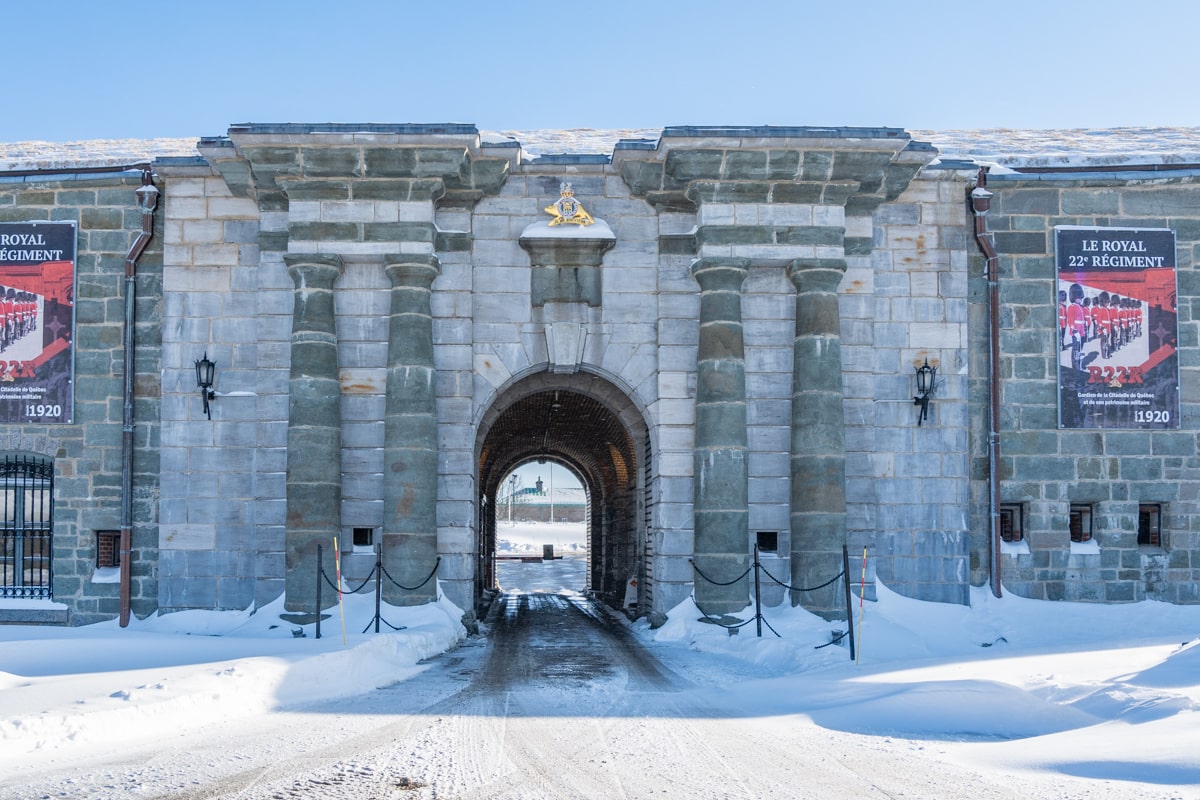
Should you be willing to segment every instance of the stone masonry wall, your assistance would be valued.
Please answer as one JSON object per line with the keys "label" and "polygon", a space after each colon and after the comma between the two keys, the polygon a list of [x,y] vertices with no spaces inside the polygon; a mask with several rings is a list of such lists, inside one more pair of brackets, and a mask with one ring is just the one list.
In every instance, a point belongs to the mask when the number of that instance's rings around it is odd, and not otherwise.
{"label": "stone masonry wall", "polygon": [[[1002,380],[1001,501],[1023,507],[1025,546],[1005,548],[1000,565],[1004,588],[1032,598],[1116,602],[1156,599],[1176,603],[1200,603],[1200,455],[1197,451],[1200,374],[1200,307],[1197,303],[1200,259],[1200,174],[1184,173],[1077,175],[993,175],[987,185],[995,194],[988,220],[1000,256]],[[1181,417],[1179,430],[1059,430],[1057,425],[1054,227],[1058,225],[1169,228],[1176,232]],[[1163,504],[1162,547],[1137,545],[1138,503]],[[1069,534],[1069,507],[1073,502],[1091,505],[1095,550],[1071,545]],[[986,353],[985,330],[976,328],[971,344],[975,353]],[[987,522],[977,494],[971,516],[979,525]],[[972,279],[979,286],[982,258],[972,258]],[[976,444],[971,455],[977,460],[987,456]]]}
{"label": "stone masonry wall", "polygon": [[[157,165],[164,181],[165,209],[163,297],[168,321],[163,330],[162,487],[158,541],[161,574],[157,604],[163,612],[197,608],[243,609],[275,599],[282,592],[283,463],[286,440],[286,347],[292,287],[279,257],[260,256],[259,238],[267,227],[253,201],[233,196],[224,181],[199,159],[171,159]],[[193,364],[205,354],[217,364],[211,421],[204,416]]]}
{"label": "stone masonry wall", "polygon": [[[55,470],[53,580],[53,602],[40,607],[5,608],[6,601],[0,599],[0,620],[85,624],[114,618],[119,612],[119,584],[96,572],[96,531],[119,531],[121,523],[125,258],[143,226],[136,193],[141,184],[140,170],[119,173],[21,178],[0,182],[0,221],[76,221],[77,243],[74,349],[74,415],[72,424],[41,425],[7,425],[0,428],[0,452],[33,453],[53,459]],[[136,286],[133,512],[131,601],[133,614],[144,616],[155,610],[157,595],[156,545],[159,460],[159,345],[161,334],[162,211],[157,215],[155,235],[139,259]]]}
{"label": "stone masonry wall", "polygon": [[[895,201],[880,206],[871,219],[847,220],[847,240],[873,236],[873,248],[865,254],[847,250],[848,269],[841,287],[843,374],[846,395],[848,540],[852,566],[867,547],[870,568],[886,586],[905,595],[933,601],[967,603],[969,540],[965,510],[968,488],[965,446],[967,435],[966,379],[967,375],[966,176],[951,170],[926,168]],[[918,407],[914,405],[915,369],[926,361],[937,367],[936,388],[927,420],[918,425]]]}

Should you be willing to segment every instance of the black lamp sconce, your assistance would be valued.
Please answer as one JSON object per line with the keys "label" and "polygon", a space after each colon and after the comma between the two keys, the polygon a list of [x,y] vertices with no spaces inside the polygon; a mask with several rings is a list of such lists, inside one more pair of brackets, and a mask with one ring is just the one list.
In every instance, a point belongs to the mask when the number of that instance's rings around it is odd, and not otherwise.
{"label": "black lamp sconce", "polygon": [[210,360],[205,350],[203,358],[195,361],[195,365],[197,385],[200,389],[203,402],[203,410],[209,420],[211,420],[211,409],[209,401],[216,399],[216,393],[211,389],[214,384],[216,363]]}
{"label": "black lamp sconce", "polygon": [[918,415],[918,427],[928,418],[928,409],[931,397],[936,387],[936,377],[937,365],[931,366],[926,356],[924,364],[915,368],[916,378],[916,389],[917,393],[914,397],[914,405],[921,406]]}

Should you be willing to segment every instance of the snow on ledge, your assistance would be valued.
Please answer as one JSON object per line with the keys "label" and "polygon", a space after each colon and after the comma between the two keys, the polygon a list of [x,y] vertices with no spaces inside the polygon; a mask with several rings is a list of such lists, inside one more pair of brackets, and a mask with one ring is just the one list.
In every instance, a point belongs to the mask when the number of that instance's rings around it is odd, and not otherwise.
{"label": "snow on ledge", "polygon": [[527,226],[520,235],[520,239],[571,239],[594,240],[616,240],[615,235],[606,221],[597,218],[592,225],[583,225],[567,223],[551,226],[549,220],[541,220]]}

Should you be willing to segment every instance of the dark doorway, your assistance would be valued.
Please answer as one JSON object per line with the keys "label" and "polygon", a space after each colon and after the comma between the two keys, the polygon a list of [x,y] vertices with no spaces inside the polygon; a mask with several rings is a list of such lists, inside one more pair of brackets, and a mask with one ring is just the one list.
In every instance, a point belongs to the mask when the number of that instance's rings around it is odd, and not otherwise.
{"label": "dark doorway", "polygon": [[500,499],[505,493],[504,481],[515,467],[534,459],[562,464],[578,477],[587,493],[587,591],[610,605],[624,608],[631,579],[639,592],[637,604],[645,608],[647,597],[645,501],[647,438],[644,418],[622,390],[599,376],[581,373],[567,375],[544,372],[522,379],[501,394],[480,422],[477,443],[480,494],[477,597],[496,586],[497,518],[504,513]]}

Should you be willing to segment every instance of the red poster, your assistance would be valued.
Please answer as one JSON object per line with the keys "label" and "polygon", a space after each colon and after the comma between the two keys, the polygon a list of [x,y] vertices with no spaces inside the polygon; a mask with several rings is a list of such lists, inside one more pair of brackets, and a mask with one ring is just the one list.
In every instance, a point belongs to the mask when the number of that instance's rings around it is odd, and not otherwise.
{"label": "red poster", "polygon": [[0,422],[11,424],[34,423],[70,423],[72,419],[74,293],[76,253],[76,226],[74,222],[24,222],[20,223],[0,223]]}
{"label": "red poster", "polygon": [[1178,335],[1174,231],[1164,229],[1107,228],[1063,226],[1056,229],[1057,293],[1057,338],[1060,428],[1172,429],[1179,428]]}

